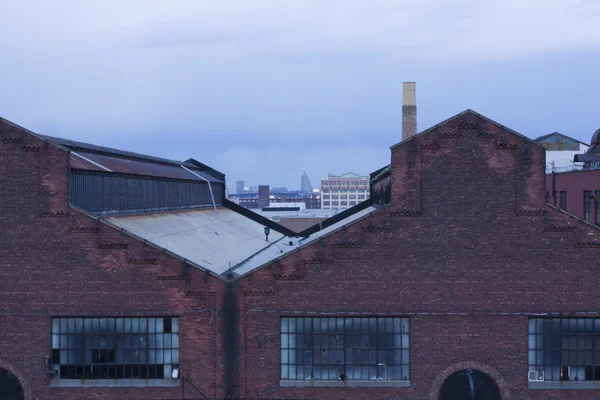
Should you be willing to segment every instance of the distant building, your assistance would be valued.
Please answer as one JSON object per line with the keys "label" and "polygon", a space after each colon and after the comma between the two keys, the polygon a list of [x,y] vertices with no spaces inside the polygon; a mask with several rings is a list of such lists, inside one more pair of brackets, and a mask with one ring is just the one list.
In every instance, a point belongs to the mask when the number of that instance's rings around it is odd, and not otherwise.
{"label": "distant building", "polygon": [[573,169],[577,169],[583,165],[582,163],[573,163],[575,155],[586,152],[589,147],[588,145],[578,140],[557,132],[556,132],[536,138],[534,141],[546,149],[546,173],[557,172],[565,172]]}
{"label": "distant building", "polygon": [[238,180],[236,183],[236,193],[239,194],[244,193],[244,181],[242,180]]}
{"label": "distant building", "polygon": [[331,209],[309,209],[305,208],[305,203],[301,202],[296,202],[278,203],[272,201],[268,208],[259,209],[257,208],[251,209],[256,213],[273,221],[286,228],[298,233],[302,232],[324,221],[329,218],[339,214],[343,210]]}
{"label": "distant building", "polygon": [[585,154],[575,154],[572,168],[555,170],[546,174],[546,197],[548,202],[590,223],[600,226],[600,128],[594,134]]}
{"label": "distant building", "polygon": [[258,208],[268,207],[270,202],[270,194],[269,185],[259,185],[258,188]]}
{"label": "distant building", "polygon": [[306,172],[305,171],[301,177],[301,191],[304,192],[309,193],[307,192],[312,192],[313,188],[310,180]]}
{"label": "distant building", "polygon": [[340,209],[347,209],[369,198],[370,190],[369,184],[370,176],[361,176],[350,172],[340,176],[330,174],[321,180],[321,209],[335,208]]}

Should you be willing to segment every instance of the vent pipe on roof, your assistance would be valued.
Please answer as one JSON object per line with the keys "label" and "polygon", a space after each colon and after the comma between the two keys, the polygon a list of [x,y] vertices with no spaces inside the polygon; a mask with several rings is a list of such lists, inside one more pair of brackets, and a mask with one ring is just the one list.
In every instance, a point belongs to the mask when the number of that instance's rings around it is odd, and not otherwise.
{"label": "vent pipe on roof", "polygon": [[416,86],[415,82],[403,82],[403,87],[402,119],[402,140],[405,140],[417,134],[417,122],[416,93]]}

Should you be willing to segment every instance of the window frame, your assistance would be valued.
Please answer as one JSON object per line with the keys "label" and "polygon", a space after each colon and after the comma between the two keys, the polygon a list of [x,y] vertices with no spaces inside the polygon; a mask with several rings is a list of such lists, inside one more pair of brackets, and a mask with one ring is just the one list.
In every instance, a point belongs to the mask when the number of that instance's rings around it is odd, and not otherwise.
{"label": "window frame", "polygon": [[594,200],[595,204],[595,224],[600,226],[600,190],[596,190],[595,192],[595,196]]}
{"label": "window frame", "polygon": [[[399,317],[364,316],[360,317],[310,317],[282,316],[279,321],[281,338],[280,343],[280,385],[285,386],[336,386],[342,384],[346,386],[410,386],[410,331],[409,318]],[[357,354],[362,360],[356,361]]]}
{"label": "window frame", "polygon": [[560,195],[559,208],[565,211],[567,211],[567,191],[560,191]]}
{"label": "window frame", "polygon": [[530,388],[571,388],[600,389],[600,318],[546,317],[534,317],[528,319],[528,378]]}
{"label": "window frame", "polygon": [[583,216],[585,221],[592,223],[593,219],[593,202],[592,193],[594,193],[590,190],[584,190],[583,193]]}
{"label": "window frame", "polygon": [[143,386],[179,386],[181,319],[177,316],[152,316],[148,317],[130,316],[107,317],[103,316],[92,317],[86,316],[51,317],[51,363],[56,374],[51,381],[52,386],[66,387]]}

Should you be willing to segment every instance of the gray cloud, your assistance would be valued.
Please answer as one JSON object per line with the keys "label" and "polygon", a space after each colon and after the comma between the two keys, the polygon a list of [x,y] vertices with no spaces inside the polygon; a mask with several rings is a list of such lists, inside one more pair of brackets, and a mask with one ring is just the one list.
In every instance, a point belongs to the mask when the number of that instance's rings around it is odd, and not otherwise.
{"label": "gray cloud", "polygon": [[[302,170],[307,170],[314,181],[330,172],[345,172],[348,168],[364,174],[388,162],[390,145],[399,141],[402,80],[416,80],[420,128],[425,128],[469,107],[531,137],[558,130],[585,141],[600,124],[596,117],[600,85],[596,66],[600,64],[600,2],[588,0],[510,0],[487,2],[472,0],[233,0],[222,2],[195,0],[160,1],[156,0],[52,1],[24,0],[3,4],[0,32],[0,88],[0,115],[36,131],[179,159],[193,156],[226,172],[230,181],[244,179],[250,183],[267,183],[297,187]],[[362,162],[347,163],[366,153]],[[285,169],[272,167],[279,162],[286,165]]]}

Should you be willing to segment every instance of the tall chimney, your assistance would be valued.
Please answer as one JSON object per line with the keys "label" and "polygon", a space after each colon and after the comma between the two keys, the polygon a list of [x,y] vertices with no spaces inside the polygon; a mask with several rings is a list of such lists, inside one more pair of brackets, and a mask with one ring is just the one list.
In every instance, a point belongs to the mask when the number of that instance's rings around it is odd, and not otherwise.
{"label": "tall chimney", "polygon": [[402,140],[405,140],[413,136],[417,133],[416,106],[416,93],[415,82],[403,82],[403,94],[402,117]]}

